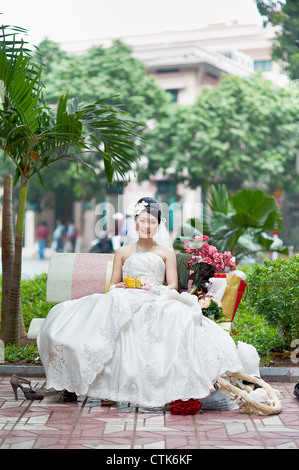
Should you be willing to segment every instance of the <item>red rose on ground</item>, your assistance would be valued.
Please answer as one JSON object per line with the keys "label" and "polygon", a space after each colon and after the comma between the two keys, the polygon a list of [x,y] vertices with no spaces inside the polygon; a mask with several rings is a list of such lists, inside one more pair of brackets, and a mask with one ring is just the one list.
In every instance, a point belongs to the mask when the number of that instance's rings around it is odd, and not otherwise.
{"label": "red rose on ground", "polygon": [[194,415],[199,412],[202,406],[202,405],[198,400],[194,399],[190,399],[187,401],[179,400],[173,401],[169,404],[170,408],[169,409],[170,413],[176,415],[184,415],[182,416],[190,415]]}

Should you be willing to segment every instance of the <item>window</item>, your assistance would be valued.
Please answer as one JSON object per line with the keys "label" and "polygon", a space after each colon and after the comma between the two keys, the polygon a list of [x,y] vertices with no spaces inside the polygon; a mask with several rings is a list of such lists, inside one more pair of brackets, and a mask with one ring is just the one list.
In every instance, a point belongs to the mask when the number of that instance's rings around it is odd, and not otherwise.
{"label": "window", "polygon": [[177,101],[178,103],[178,97],[179,89],[166,89],[166,91],[172,95],[172,102],[176,103]]}
{"label": "window", "polygon": [[124,188],[124,182],[120,181],[118,181],[113,184],[107,185],[106,186],[106,193],[109,194],[114,194],[119,195],[123,194]]}
{"label": "window", "polygon": [[218,77],[217,75],[210,72],[206,72],[206,75],[211,78],[215,80],[218,80],[219,79],[219,75]]}
{"label": "window", "polygon": [[272,69],[272,64],[271,60],[262,60],[260,61],[255,61],[254,64],[254,70],[256,71],[260,71],[264,72],[271,71]]}
{"label": "window", "polygon": [[[175,182],[167,180],[163,180],[161,181],[157,181],[157,192],[156,196],[159,201],[162,205],[162,217],[165,217],[166,221],[166,226],[170,231],[174,231],[174,212],[177,208],[178,204],[176,203],[177,195],[176,197],[177,190],[177,186]],[[165,209],[165,203],[167,207],[167,211],[163,210],[163,206]]]}
{"label": "window", "polygon": [[181,70],[178,68],[171,68],[169,69],[158,69],[157,68],[156,73],[160,74],[173,73],[179,72]]}

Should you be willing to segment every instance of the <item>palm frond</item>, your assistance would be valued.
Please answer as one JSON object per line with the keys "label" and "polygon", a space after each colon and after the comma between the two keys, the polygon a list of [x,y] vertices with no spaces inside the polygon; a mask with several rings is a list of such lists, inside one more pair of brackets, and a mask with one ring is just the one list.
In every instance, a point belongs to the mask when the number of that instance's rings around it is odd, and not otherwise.
{"label": "palm frond", "polygon": [[136,126],[143,126],[126,118],[125,114],[120,107],[109,104],[110,98],[100,100],[93,104],[80,108],[79,97],[69,102],[67,93],[61,96],[55,112],[45,106],[41,98],[42,85],[40,80],[41,70],[32,65],[29,54],[24,51],[24,41],[17,40],[17,33],[25,32],[21,28],[10,31],[8,27],[2,27],[2,35],[0,39],[0,79],[3,83],[4,93],[4,102],[0,112],[1,146],[13,160],[17,167],[16,180],[24,172],[29,177],[34,173],[39,173],[43,167],[48,166],[64,157],[79,163],[84,167],[96,171],[87,160],[87,152],[92,152],[103,160],[108,182],[112,182],[114,175],[118,178],[124,178],[126,172],[130,169],[132,164],[140,156],[140,146],[136,143],[142,140],[140,133],[136,131]]}
{"label": "palm frond", "polygon": [[210,188],[210,197],[208,200],[208,208],[204,212],[204,223],[205,231],[209,236],[211,240],[217,247],[221,251],[229,250],[239,259],[249,254],[254,257],[262,252],[267,250],[271,251],[275,250],[281,253],[286,253],[286,247],[275,245],[273,236],[265,234],[267,230],[271,231],[276,230],[281,231],[283,228],[283,220],[279,213],[279,209],[273,197],[266,195],[262,190],[241,190],[230,196],[228,194],[225,187],[218,187],[214,186]]}

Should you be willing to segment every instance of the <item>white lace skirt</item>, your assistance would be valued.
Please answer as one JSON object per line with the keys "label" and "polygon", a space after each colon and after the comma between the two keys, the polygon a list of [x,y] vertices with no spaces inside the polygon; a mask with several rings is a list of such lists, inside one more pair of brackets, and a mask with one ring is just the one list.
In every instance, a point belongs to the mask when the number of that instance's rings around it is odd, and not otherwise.
{"label": "white lace skirt", "polygon": [[64,388],[79,395],[87,395],[99,398],[131,403],[146,407],[162,406],[166,403],[176,399],[203,398],[209,395],[214,389],[214,381],[227,371],[241,371],[242,367],[234,341],[222,328],[202,315],[198,304],[191,306],[179,300],[153,294],[149,292],[130,289],[115,289],[104,295],[96,294],[77,300],[65,302],[53,308],[44,323],[38,339],[39,352],[47,375],[47,386],[60,390]]}

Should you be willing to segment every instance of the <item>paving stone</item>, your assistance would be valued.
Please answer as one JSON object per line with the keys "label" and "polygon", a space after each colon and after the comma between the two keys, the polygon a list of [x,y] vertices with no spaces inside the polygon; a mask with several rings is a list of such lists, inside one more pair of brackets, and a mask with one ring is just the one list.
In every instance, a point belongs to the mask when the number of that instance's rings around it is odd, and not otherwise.
{"label": "paving stone", "polygon": [[[299,400],[293,395],[294,383],[283,381],[268,383],[280,392],[282,410],[279,415],[269,416],[262,416],[255,414],[246,414],[237,409],[228,411],[206,410],[194,416],[175,416],[161,408],[149,409],[135,407],[128,403],[118,403],[113,406],[102,407],[99,400],[81,398],[76,402],[66,404],[61,399],[61,393],[55,393],[39,402],[20,399],[16,402],[7,376],[1,376],[0,381],[0,449],[106,449],[107,451],[117,449],[186,449],[225,449],[299,449]],[[31,377],[33,385],[38,388],[44,384],[44,377]]]}

